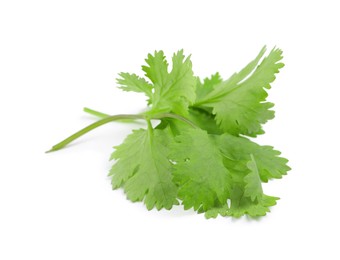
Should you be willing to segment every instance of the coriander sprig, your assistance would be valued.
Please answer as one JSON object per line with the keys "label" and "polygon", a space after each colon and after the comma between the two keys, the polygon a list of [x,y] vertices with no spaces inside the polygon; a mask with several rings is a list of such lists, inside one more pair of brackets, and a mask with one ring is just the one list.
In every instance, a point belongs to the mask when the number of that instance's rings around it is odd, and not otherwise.
{"label": "coriander sprig", "polygon": [[[102,125],[115,121],[125,122],[146,121],[148,127],[135,130],[128,136],[121,145],[117,146],[110,158],[115,161],[110,172],[113,188],[123,188],[130,201],[143,201],[148,209],[169,209],[181,203],[186,210],[192,208],[199,213],[204,213],[207,218],[216,217],[217,215],[239,217],[246,214],[253,217],[265,215],[271,206],[275,205],[278,198],[264,194],[262,184],[270,179],[281,178],[290,170],[287,159],[280,157],[280,152],[269,146],[261,146],[248,139],[264,133],[262,125],[274,117],[273,104],[266,101],[268,94],[266,90],[270,88],[275,76],[284,65],[280,62],[282,58],[282,51],[274,47],[265,58],[266,47],[243,69],[224,81],[218,73],[201,81],[193,72],[190,57],[185,57],[182,50],[173,55],[171,70],[162,50],[147,56],[146,65],[141,67],[147,79],[130,73],[120,73],[117,82],[122,90],[144,93],[147,98],[148,111],[140,114],[132,114],[110,115],[84,107],[85,112],[96,116],[100,119],[53,146],[48,152],[59,150],[78,138]],[[151,123],[152,119],[160,122],[154,128]]]}

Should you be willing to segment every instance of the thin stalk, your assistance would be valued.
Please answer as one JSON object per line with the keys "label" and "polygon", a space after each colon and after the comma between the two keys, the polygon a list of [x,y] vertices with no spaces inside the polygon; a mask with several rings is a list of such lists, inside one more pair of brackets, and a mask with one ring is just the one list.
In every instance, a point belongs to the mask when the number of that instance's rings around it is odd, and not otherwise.
{"label": "thin stalk", "polygon": [[144,119],[144,115],[134,115],[123,114],[119,115],[109,116],[98,121],[82,129],[64,140],[53,146],[50,150],[45,153],[47,153],[59,150],[61,149],[76,139],[87,133],[92,130],[100,126],[110,122],[119,120],[124,119]]}
{"label": "thin stalk", "polygon": [[[161,113],[163,114],[159,114],[151,118],[152,119],[172,118],[182,121],[188,124],[194,128],[199,128],[193,122],[186,118],[178,115],[177,114],[167,113]],[[85,112],[98,117],[101,118],[109,117],[110,115],[94,110],[86,107],[82,110]],[[117,121],[123,121],[125,122],[132,121],[134,120],[123,118],[125,119],[117,119]]]}
{"label": "thin stalk", "polygon": [[187,124],[196,129],[198,129],[200,128],[193,123],[193,122],[186,118],[182,116],[176,114],[168,113],[161,113],[163,114],[159,114],[153,117],[152,119],[156,119],[169,118],[173,118],[181,121]]}
{"label": "thin stalk", "polygon": [[152,137],[153,131],[153,127],[151,123],[151,120],[149,119],[145,120],[147,121],[148,129],[149,135],[150,133],[150,139]]}
{"label": "thin stalk", "polygon": [[[111,115],[101,112],[85,107],[83,109],[84,113],[85,112],[92,115],[97,117],[100,118],[105,118],[110,116]],[[123,123],[128,123],[135,122],[135,119],[128,119],[124,118],[122,119],[118,119],[115,121],[125,122]]]}
{"label": "thin stalk", "polygon": [[86,107],[85,108],[84,106],[83,111],[87,113],[95,116],[101,118],[109,117],[110,115],[94,110]]}
{"label": "thin stalk", "polygon": [[[76,139],[91,131],[96,128],[110,122],[124,120],[132,120],[143,119],[147,121],[149,131],[152,131],[152,127],[151,122],[152,119],[173,118],[181,121],[186,123],[196,129],[200,128],[188,119],[179,115],[170,113],[163,113],[150,117],[152,118],[146,116],[142,114],[123,114],[111,116],[107,115],[106,117],[95,122],[75,133],[64,140],[53,146],[50,150],[45,152],[47,153],[59,150],[63,148],[70,143]],[[97,115],[102,116],[106,114],[90,109],[86,109],[86,112]]]}

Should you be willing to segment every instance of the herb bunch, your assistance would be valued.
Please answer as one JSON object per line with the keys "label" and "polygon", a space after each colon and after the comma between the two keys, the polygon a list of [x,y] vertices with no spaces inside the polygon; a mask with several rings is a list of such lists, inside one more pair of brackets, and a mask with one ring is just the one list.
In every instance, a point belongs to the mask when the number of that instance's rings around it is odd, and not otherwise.
{"label": "herb bunch", "polygon": [[[110,158],[115,161],[109,174],[114,189],[123,188],[128,199],[134,202],[143,201],[148,209],[170,209],[175,205],[182,204],[186,210],[192,208],[199,213],[205,213],[206,218],[214,218],[219,215],[238,217],[246,214],[253,217],[265,215],[269,211],[269,207],[275,205],[278,198],[264,194],[261,183],[280,178],[289,171],[288,160],[279,156],[280,152],[269,146],[261,146],[248,139],[264,133],[261,125],[274,118],[273,103],[267,102],[267,90],[284,64],[280,62],[282,58],[282,51],[274,47],[265,58],[266,47],[244,68],[224,81],[218,73],[201,81],[193,72],[190,57],[185,57],[182,49],[173,55],[171,70],[162,50],[147,55],[146,65],[142,66],[146,78],[128,73],[120,73],[117,82],[122,90],[143,93],[147,98],[148,111],[134,115],[109,115],[86,108],[84,110],[89,113],[101,117],[101,119],[76,133],[54,146],[49,152],[59,150],[77,138],[101,125],[118,120],[145,120],[148,127],[135,130],[127,137],[121,145],[117,146]],[[151,122],[156,119],[159,123],[155,128]]]}

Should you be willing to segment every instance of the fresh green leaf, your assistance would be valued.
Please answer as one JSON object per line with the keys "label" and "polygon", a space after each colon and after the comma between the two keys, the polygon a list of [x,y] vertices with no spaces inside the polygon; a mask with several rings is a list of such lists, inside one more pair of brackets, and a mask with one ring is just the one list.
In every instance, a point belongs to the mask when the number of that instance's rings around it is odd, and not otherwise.
{"label": "fresh green leaf", "polygon": [[261,200],[263,193],[262,186],[256,162],[253,155],[251,153],[251,159],[247,164],[248,170],[249,168],[249,172],[244,178],[245,183],[245,187],[244,196],[246,197],[250,197],[252,202],[256,200],[260,201]]}
{"label": "fresh green leaf", "polygon": [[202,129],[207,131],[210,134],[222,134],[223,132],[217,125],[213,115],[206,111],[193,108],[189,110],[188,119],[190,120],[196,125]]}
{"label": "fresh green leaf", "polygon": [[243,188],[235,186],[231,193],[231,205],[226,215],[236,217],[240,217],[246,214],[255,217],[267,215],[265,214],[270,211],[270,207],[276,205],[276,201],[280,198],[270,196],[263,194],[260,200],[252,201],[250,197],[245,196]]}
{"label": "fresh green leaf", "polygon": [[224,135],[215,136],[216,140],[216,143],[221,151],[225,158],[225,161],[228,165],[228,167],[233,169],[236,171],[244,172],[247,168],[246,164],[250,157],[248,157],[252,154],[256,163],[259,173],[262,182],[266,182],[270,179],[275,178],[282,178],[283,175],[286,175],[290,168],[291,167],[287,166],[288,160],[284,158],[279,156],[281,153],[270,146],[261,146],[253,142],[246,138],[242,137],[236,137],[229,134],[222,134]]}
{"label": "fresh green leaf", "polygon": [[153,94],[152,92],[153,86],[146,81],[145,79],[140,77],[135,74],[124,73],[120,73],[119,76],[122,77],[117,79],[117,83],[119,84],[121,89],[125,91],[131,91],[144,93],[149,99],[152,99]]}
{"label": "fresh green leaf", "polygon": [[197,101],[200,106],[212,107],[218,125],[226,132],[236,135],[242,134],[254,137],[259,134],[263,134],[264,132],[261,125],[274,117],[274,113],[271,109],[273,104],[265,101],[268,95],[265,89],[270,89],[270,84],[275,78],[275,73],[279,73],[279,69],[283,67],[283,63],[278,62],[282,59],[282,50],[274,48],[266,58],[253,70],[258,61],[263,57],[264,48],[260,53],[250,64],[238,74],[234,74],[229,80],[219,83],[205,100]]}
{"label": "fresh green leaf", "polygon": [[110,172],[113,188],[123,187],[128,197],[131,201],[141,201],[143,200],[149,210],[156,206],[158,210],[162,208],[169,209],[174,205],[178,204],[176,197],[177,195],[177,188],[172,181],[171,168],[171,164],[167,158],[169,153],[169,142],[171,142],[171,136],[169,131],[163,131],[155,129],[152,132],[142,129],[135,131],[130,135],[126,139],[121,145],[117,147],[111,158],[117,160]]}
{"label": "fresh green leaf", "polygon": [[[188,111],[189,113],[187,117],[192,123],[203,130],[205,130],[210,134],[220,134],[224,133],[222,131],[217,125],[213,115],[206,112],[202,110],[193,109],[189,109]],[[165,118],[167,119],[162,119],[161,123],[157,126],[157,128],[162,129],[168,126],[172,131],[174,135],[178,135],[183,132],[186,132],[187,130],[193,128],[184,122],[175,119],[171,119]]]}
{"label": "fresh green leaf", "polygon": [[228,196],[229,182],[228,170],[224,166],[222,156],[219,151],[214,142],[207,133],[208,132],[198,129],[191,129],[186,132],[176,137],[177,142],[172,147],[171,160],[175,162],[173,171],[174,181],[179,186],[178,196],[183,202],[185,209],[193,208],[197,211],[201,206],[205,211],[213,207],[216,202],[222,204],[226,202]]}
{"label": "fresh green leaf", "polygon": [[231,198],[231,203],[230,208],[227,204],[217,207],[211,208],[205,212],[205,218],[215,218],[219,215],[224,216],[230,216],[238,218],[244,215],[248,215],[252,217],[257,217],[264,216],[270,211],[270,207],[274,206],[279,198],[270,196],[263,194],[260,200],[256,201],[252,201],[249,197],[245,197],[242,189],[236,186],[232,189]]}
{"label": "fresh green leaf", "polygon": [[227,216],[229,211],[229,206],[226,204],[220,206],[214,207],[206,211],[201,210],[199,213],[205,213],[205,217],[208,219],[211,218],[215,218],[219,215],[223,216]]}
{"label": "fresh green leaf", "polygon": [[222,81],[222,79],[218,72],[214,74],[210,77],[212,78],[205,78],[203,84],[202,84],[200,80],[197,80],[196,93],[196,102],[198,102],[205,99],[209,94],[213,92],[215,86],[221,83]]}
{"label": "fresh green leaf", "polygon": [[163,51],[156,51],[155,50],[154,55],[150,54],[148,54],[148,56],[146,60],[145,60],[148,65],[149,66],[142,66],[143,71],[147,74],[144,74],[149,78],[154,85],[158,85],[158,88],[167,84],[169,75],[168,70],[168,63],[165,56]]}
{"label": "fresh green leaf", "polygon": [[212,76],[210,80],[206,79],[207,82],[206,87],[210,90],[205,93],[207,95],[197,95],[198,97],[195,104],[208,104],[223,96],[225,96],[230,90],[228,86],[236,86],[247,78],[256,67],[266,51],[266,47],[263,47],[259,53],[254,60],[253,60],[244,68],[238,73],[234,73],[228,80],[224,81],[221,78],[218,73]]}
{"label": "fresh green leaf", "polygon": [[154,85],[154,94],[152,100],[152,107],[149,113],[150,115],[162,112],[173,112],[182,115],[188,115],[188,106],[194,102],[195,98],[195,93],[196,79],[193,74],[190,57],[185,58],[182,50],[174,54],[172,60],[172,69],[170,73],[168,71],[168,64],[162,51],[156,52],[153,57],[150,53],[146,61],[148,65],[141,68],[145,71],[147,77],[151,80]]}

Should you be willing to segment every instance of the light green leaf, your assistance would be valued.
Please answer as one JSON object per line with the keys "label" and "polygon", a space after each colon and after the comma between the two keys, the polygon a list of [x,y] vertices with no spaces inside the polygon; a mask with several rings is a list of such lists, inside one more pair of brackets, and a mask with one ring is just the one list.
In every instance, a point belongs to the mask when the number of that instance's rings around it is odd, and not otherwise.
{"label": "light green leaf", "polygon": [[275,178],[282,178],[283,175],[286,175],[290,168],[287,164],[288,160],[284,158],[279,156],[281,153],[270,146],[261,146],[253,142],[246,138],[242,137],[236,137],[232,135],[228,134],[224,134],[219,136],[215,136],[216,142],[223,155],[225,158],[224,162],[228,165],[229,169],[233,169],[236,171],[242,172],[247,171],[247,166],[246,164],[249,160],[249,156],[252,154],[256,162],[261,181],[266,182],[270,179]]}
{"label": "light green leaf", "polygon": [[270,196],[263,194],[260,200],[256,201],[252,201],[249,197],[245,197],[242,189],[238,188],[239,187],[234,187],[231,194],[231,203],[230,208],[227,204],[216,207],[210,209],[205,212],[205,218],[215,218],[219,215],[224,216],[230,216],[238,218],[242,216],[247,215],[251,217],[257,217],[264,216],[270,211],[270,207],[274,206],[279,198]]}
{"label": "light green leaf", "polygon": [[208,132],[198,129],[190,129],[177,137],[177,142],[172,147],[171,160],[175,162],[173,175],[175,183],[179,186],[178,196],[182,201],[185,209],[193,208],[197,211],[201,206],[204,211],[213,207],[216,203],[220,204],[224,204],[228,196],[229,182],[228,170],[224,167],[221,155],[213,140],[207,133]]}
{"label": "light green leaf", "polygon": [[244,177],[245,187],[244,196],[248,197],[253,201],[257,200],[260,201],[262,197],[263,193],[262,186],[256,162],[253,155],[251,153],[251,159],[247,164],[248,169],[250,170],[248,174]]}
{"label": "light green leaf", "polygon": [[224,81],[222,79],[218,73],[214,74],[220,77],[212,76],[211,80],[208,79],[206,87],[207,86],[210,91],[204,95],[198,95],[196,102],[196,104],[207,104],[213,102],[217,99],[226,95],[230,90],[230,86],[237,86],[240,82],[245,80],[254,70],[263,56],[267,48],[264,46],[254,60],[253,60],[245,67],[239,72],[232,75],[228,80]]}
{"label": "light green leaf", "polygon": [[223,216],[227,216],[229,211],[229,208],[227,204],[225,204],[223,205],[211,208],[204,212],[205,211],[198,212],[201,213],[206,213],[204,214],[207,219],[211,218],[215,218],[219,215]]}
{"label": "light green leaf", "polygon": [[120,73],[119,76],[122,77],[117,79],[117,83],[119,84],[121,89],[125,91],[131,91],[144,93],[150,99],[152,99],[152,90],[153,86],[147,82],[144,78],[139,77],[135,74],[124,73]]}
{"label": "light green leaf", "polygon": [[146,60],[145,60],[148,65],[149,66],[142,66],[142,70],[146,73],[145,75],[149,78],[154,85],[158,84],[158,85],[162,86],[167,84],[169,74],[168,71],[168,64],[166,60],[166,58],[163,51],[156,51],[155,50],[154,55],[148,54],[148,56]]}
{"label": "light green leaf", "polygon": [[243,196],[243,190],[235,187],[234,188],[231,195],[232,197],[230,207],[226,204],[214,207],[210,209],[205,212],[205,216],[207,219],[211,218],[215,218],[219,215],[223,217],[227,216],[231,216],[237,218],[241,217],[245,215],[256,218],[257,217],[264,216],[270,211],[270,207],[275,206],[276,202],[279,198],[270,196],[263,194],[260,199],[256,201],[252,201],[250,198]]}
{"label": "light green leaf", "polygon": [[189,113],[188,118],[190,120],[196,125],[202,129],[207,131],[210,134],[223,134],[223,132],[217,125],[213,115],[206,111],[192,108],[193,109],[189,109]]}
{"label": "light green leaf", "polygon": [[239,73],[232,76],[229,80],[221,82],[215,86],[213,91],[204,99],[196,102],[196,106],[204,106],[212,108],[218,125],[226,132],[236,135],[242,134],[254,137],[259,134],[264,133],[261,125],[274,117],[274,111],[270,110],[274,104],[265,101],[268,95],[265,89],[270,89],[270,83],[274,81],[275,75],[285,65],[279,62],[282,58],[282,50],[274,48],[267,57],[265,57],[259,65],[254,69],[258,62],[262,57],[265,49],[262,49],[259,55]]}
{"label": "light green leaf", "polygon": [[179,204],[176,198],[177,194],[177,187],[172,181],[171,168],[172,166],[168,159],[169,151],[169,144],[171,141],[171,133],[166,130],[158,130],[148,131],[141,129],[130,134],[123,143],[117,147],[111,158],[117,160],[110,172],[113,188],[123,187],[128,198],[132,201],[141,201],[143,200],[149,210],[156,206],[158,210],[162,208],[169,209],[174,205]]}
{"label": "light green leaf", "polygon": [[168,71],[168,64],[162,51],[158,52],[155,52],[154,56],[149,54],[146,60],[148,66],[143,66],[142,69],[146,72],[146,76],[151,80],[154,85],[154,94],[152,100],[152,108],[149,114],[154,114],[164,112],[173,112],[182,115],[188,115],[188,106],[194,102],[195,98],[195,93],[196,79],[193,74],[190,57],[185,58],[182,50],[174,54],[172,60],[172,69],[170,73]]}
{"label": "light green leaf", "polygon": [[267,212],[271,211],[269,207],[276,205],[276,201],[280,198],[270,196],[263,194],[259,200],[253,201],[248,197],[244,195],[244,190],[236,185],[231,192],[231,203],[230,210],[229,208],[225,215],[236,217],[240,217],[246,214],[252,217],[264,216]]}
{"label": "light green leaf", "polygon": [[196,102],[203,100],[209,96],[209,94],[211,94],[214,89],[215,86],[222,82],[222,78],[220,77],[219,73],[215,73],[209,78],[205,78],[203,84],[201,83],[199,79],[197,79],[196,92]]}

